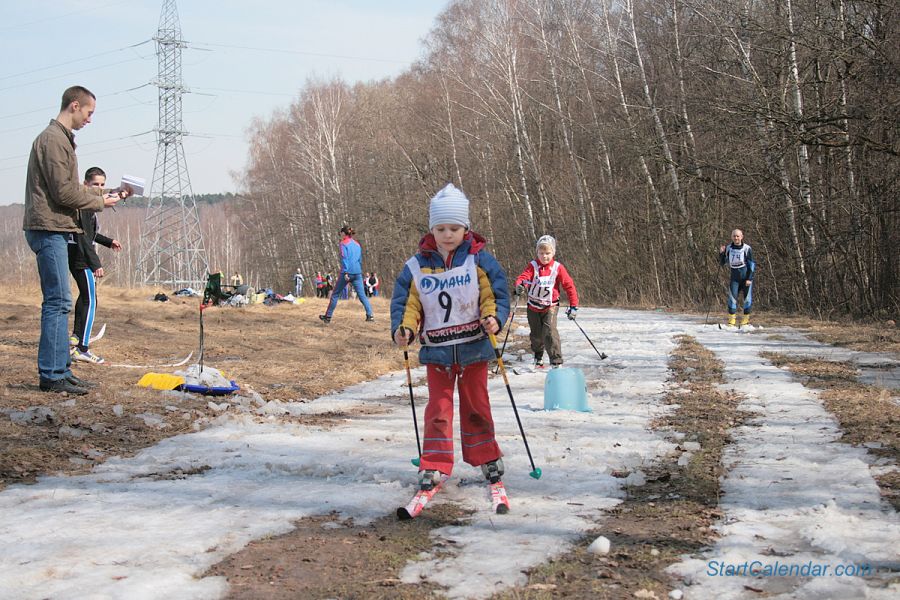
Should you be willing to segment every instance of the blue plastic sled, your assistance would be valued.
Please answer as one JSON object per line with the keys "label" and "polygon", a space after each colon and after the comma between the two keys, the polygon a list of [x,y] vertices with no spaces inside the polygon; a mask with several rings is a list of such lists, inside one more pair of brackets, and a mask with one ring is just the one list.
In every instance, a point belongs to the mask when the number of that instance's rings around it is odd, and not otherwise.
{"label": "blue plastic sled", "polygon": [[232,394],[240,389],[233,379],[230,386],[217,386],[212,387],[194,384],[184,384],[180,386],[180,390],[207,395],[218,396]]}
{"label": "blue plastic sled", "polygon": [[584,373],[579,369],[573,368],[556,368],[549,371],[545,380],[544,397],[544,410],[573,410],[581,412],[591,412],[587,400],[587,391]]}

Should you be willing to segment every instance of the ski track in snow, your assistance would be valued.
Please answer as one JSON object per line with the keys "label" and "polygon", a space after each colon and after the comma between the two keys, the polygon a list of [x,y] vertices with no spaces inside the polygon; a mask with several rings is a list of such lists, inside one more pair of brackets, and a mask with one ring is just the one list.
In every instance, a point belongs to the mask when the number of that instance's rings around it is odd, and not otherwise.
{"label": "ski track in snow", "polygon": [[[586,374],[592,412],[543,411],[543,372],[508,375],[536,464],[544,470],[541,480],[534,480],[502,379],[491,378],[490,391],[498,438],[504,452],[512,512],[504,516],[491,515],[489,495],[479,469],[458,462],[453,477],[434,502],[454,502],[475,511],[465,526],[439,528],[432,535],[448,542],[438,554],[426,553],[402,571],[404,581],[427,579],[445,587],[448,597],[477,599],[527,581],[523,571],[567,550],[579,537],[602,522],[603,511],[621,501],[624,483],[641,484],[641,466],[674,450],[674,444],[647,428],[651,420],[669,409],[658,404],[666,388],[668,354],[678,333],[694,334],[726,363],[727,386],[747,395],[744,408],[760,414],[753,423],[736,431],[726,455],[723,537],[706,557],[688,557],[672,570],[694,583],[685,590],[693,597],[755,597],[742,587],[749,581],[758,588],[772,581],[791,597],[877,597],[878,593],[897,594],[859,578],[766,581],[706,576],[707,560],[751,560],[769,548],[796,553],[780,561],[897,561],[898,515],[880,503],[865,451],[838,442],[839,429],[812,392],[757,356],[763,350],[785,351],[785,342],[768,341],[765,335],[737,335],[666,313],[580,309],[579,322],[609,359],[601,362],[576,325],[559,320],[566,366],[581,368]],[[0,598],[221,598],[228,590],[223,577],[200,577],[206,569],[257,538],[290,531],[295,519],[336,511],[360,524],[390,514],[414,494],[416,472],[408,461],[416,455],[405,377],[401,371],[304,404],[285,405],[292,414],[316,414],[381,404],[391,410],[384,414],[354,416],[331,430],[294,424],[261,423],[239,416],[226,416],[204,431],[167,439],[129,459],[111,458],[85,476],[43,477],[36,485],[12,485],[0,494]],[[427,391],[419,386],[414,390],[421,423]],[[627,480],[611,477],[613,469],[632,472]],[[510,369],[521,364],[507,354]],[[788,343],[815,345],[796,337]],[[890,359],[872,358],[879,365]]]}
{"label": "ski track in snow", "polygon": [[[754,598],[759,592],[745,589],[745,585],[787,598],[896,598],[900,592],[900,584],[883,590],[877,579],[844,576],[796,577],[736,576],[720,575],[722,564],[735,565],[756,561],[759,568],[779,562],[785,565],[829,565],[829,571],[848,565],[865,565],[900,569],[900,521],[892,508],[883,502],[869,467],[873,460],[864,450],[840,442],[841,431],[834,417],[825,410],[816,392],[793,380],[789,371],[777,368],[758,355],[767,351],[823,357],[831,355],[831,360],[854,360],[853,351],[823,352],[822,345],[794,335],[791,341],[773,340],[764,335],[741,335],[737,344],[731,333],[701,329],[696,338],[724,361],[726,382],[722,387],[746,396],[739,408],[755,414],[748,423],[731,432],[734,442],[725,448],[723,459],[726,471],[720,505],[726,516],[718,531],[722,537],[704,557],[691,558],[669,569],[695,585],[688,588],[687,598]],[[881,355],[879,362],[890,359]]]}

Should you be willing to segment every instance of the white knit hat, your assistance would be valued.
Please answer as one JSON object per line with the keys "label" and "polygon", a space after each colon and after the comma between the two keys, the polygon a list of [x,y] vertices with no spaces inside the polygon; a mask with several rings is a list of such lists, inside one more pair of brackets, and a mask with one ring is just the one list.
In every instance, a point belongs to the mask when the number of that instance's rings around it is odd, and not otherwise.
{"label": "white knit hat", "polygon": [[444,187],[430,200],[429,221],[429,229],[439,224],[457,224],[469,228],[470,224],[469,217],[469,199],[458,189],[451,182]]}
{"label": "white knit hat", "polygon": [[551,247],[554,254],[556,253],[557,246],[555,238],[549,235],[543,235],[537,240],[535,248],[537,253],[542,245],[548,245]]}

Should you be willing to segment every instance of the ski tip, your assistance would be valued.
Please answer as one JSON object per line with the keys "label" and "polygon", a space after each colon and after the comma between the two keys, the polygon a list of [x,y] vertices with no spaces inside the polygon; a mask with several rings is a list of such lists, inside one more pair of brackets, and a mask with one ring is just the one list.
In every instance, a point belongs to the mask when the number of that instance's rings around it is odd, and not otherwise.
{"label": "ski tip", "polygon": [[414,458],[410,460],[411,464],[417,467],[421,466],[420,465],[420,458]]}
{"label": "ski tip", "polygon": [[542,475],[542,471],[540,467],[538,467],[528,474],[533,478],[536,479],[540,479]]}
{"label": "ski tip", "polygon": [[404,521],[413,519],[413,517],[405,507],[401,507],[396,510],[396,514],[399,520]]}
{"label": "ski tip", "polygon": [[509,507],[505,504],[502,503],[497,506],[496,510],[496,514],[507,514],[509,511]]}

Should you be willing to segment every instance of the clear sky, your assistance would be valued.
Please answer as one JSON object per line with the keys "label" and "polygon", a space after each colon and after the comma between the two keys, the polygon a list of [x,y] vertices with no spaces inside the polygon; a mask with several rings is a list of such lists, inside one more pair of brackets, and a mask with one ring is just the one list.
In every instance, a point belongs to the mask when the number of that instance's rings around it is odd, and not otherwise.
{"label": "clear sky", "polygon": [[[184,96],[183,128],[194,136],[185,137],[184,147],[194,193],[235,191],[232,172],[241,172],[247,161],[245,130],[254,117],[269,117],[275,109],[287,107],[308,78],[338,76],[349,82],[374,80],[396,76],[422,55],[421,43],[448,0],[178,0],[178,8],[183,38],[192,44],[183,53],[183,80],[192,93]],[[93,122],[76,134],[80,171],[97,164],[116,185],[123,173],[145,177],[149,186],[156,157],[157,89],[149,83],[158,75],[153,37],[159,24],[162,0],[33,0],[26,2],[4,2],[0,40],[0,205],[23,202],[26,163],[33,139],[58,112],[61,93],[70,85],[84,85],[98,96]]]}

